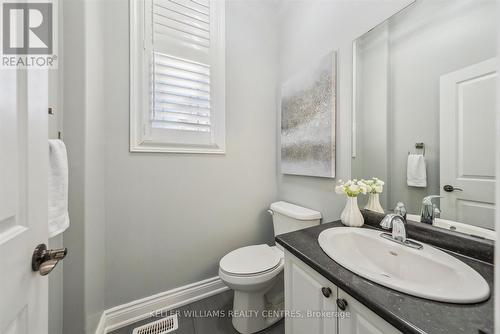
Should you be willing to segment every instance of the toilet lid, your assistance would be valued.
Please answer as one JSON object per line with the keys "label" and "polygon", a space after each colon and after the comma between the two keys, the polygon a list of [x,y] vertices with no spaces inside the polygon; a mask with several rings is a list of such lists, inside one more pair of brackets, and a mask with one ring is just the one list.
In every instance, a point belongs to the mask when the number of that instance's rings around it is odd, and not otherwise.
{"label": "toilet lid", "polygon": [[275,250],[266,244],[256,245],[239,248],[229,253],[220,260],[220,268],[225,272],[238,275],[249,275],[263,272],[275,268],[280,262],[281,258],[280,253]]}

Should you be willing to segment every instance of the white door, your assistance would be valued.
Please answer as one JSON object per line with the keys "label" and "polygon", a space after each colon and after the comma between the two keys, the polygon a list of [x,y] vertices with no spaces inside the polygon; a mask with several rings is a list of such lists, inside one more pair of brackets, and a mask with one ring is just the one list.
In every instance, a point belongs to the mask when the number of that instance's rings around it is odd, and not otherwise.
{"label": "white door", "polygon": [[337,321],[336,316],[336,306],[337,290],[336,286],[297,259],[287,253],[285,257],[285,310],[289,310],[291,314],[285,314],[285,330],[286,334],[302,334],[306,333],[323,334],[337,334],[336,325]]}
{"label": "white door", "polygon": [[440,170],[441,202],[442,218],[466,223],[494,230],[495,154],[496,130],[495,126],[496,112],[496,90],[497,66],[496,57],[448,74],[441,77],[440,106]]}
{"label": "white door", "polygon": [[48,174],[47,91],[47,70],[10,70],[0,69],[0,334],[47,334],[48,318],[47,306],[48,284],[47,279],[31,269],[32,254],[36,246],[41,243],[47,243],[48,232],[47,219],[48,214],[47,179]]}
{"label": "white door", "polygon": [[355,299],[342,290],[338,288],[338,297],[345,306],[345,311],[348,316],[344,317],[339,317],[338,324],[338,334],[400,334],[402,333],[376,314],[360,303]]}

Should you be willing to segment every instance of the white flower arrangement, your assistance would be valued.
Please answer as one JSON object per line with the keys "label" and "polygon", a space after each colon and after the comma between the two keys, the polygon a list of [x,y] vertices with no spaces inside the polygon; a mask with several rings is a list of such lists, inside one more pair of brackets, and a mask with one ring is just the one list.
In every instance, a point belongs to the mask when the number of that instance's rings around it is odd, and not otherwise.
{"label": "white flower arrangement", "polygon": [[371,178],[373,179],[366,180],[362,180],[363,183],[368,186],[368,193],[375,194],[381,194],[383,191],[384,181],[381,180],[375,177]]}
{"label": "white flower arrangement", "polygon": [[345,182],[341,180],[339,180],[339,185],[335,187],[335,190],[337,194],[345,194],[350,197],[356,197],[360,194],[366,194],[371,188],[362,180],[352,179],[354,180],[349,180]]}

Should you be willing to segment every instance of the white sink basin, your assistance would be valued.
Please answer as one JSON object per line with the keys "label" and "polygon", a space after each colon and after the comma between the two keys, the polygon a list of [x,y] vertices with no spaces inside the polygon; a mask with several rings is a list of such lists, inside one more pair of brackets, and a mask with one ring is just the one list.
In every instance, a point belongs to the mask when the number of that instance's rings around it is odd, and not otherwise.
{"label": "white sink basin", "polygon": [[[472,225],[449,220],[438,218],[436,218],[432,226],[434,226],[454,231],[477,236],[492,240],[496,240],[496,232],[492,230],[487,229]],[[407,219],[413,221],[420,222],[420,215],[407,214]]]}
{"label": "white sink basin", "polygon": [[488,284],[480,274],[463,262],[446,253],[426,244],[419,250],[410,248],[380,237],[381,231],[348,227],[339,227],[325,230],[320,234],[318,240],[321,247],[330,258],[349,270],[372,281],[395,290],[412,295],[437,301],[455,303],[473,303],[485,300],[490,296],[490,290]]}

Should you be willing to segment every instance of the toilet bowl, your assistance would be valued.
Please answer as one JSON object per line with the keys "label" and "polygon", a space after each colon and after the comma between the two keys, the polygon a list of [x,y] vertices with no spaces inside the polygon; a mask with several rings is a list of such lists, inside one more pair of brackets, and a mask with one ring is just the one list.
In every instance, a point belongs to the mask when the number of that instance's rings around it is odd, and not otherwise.
{"label": "toilet bowl", "polygon": [[275,246],[270,246],[263,244],[240,248],[229,253],[220,260],[219,276],[224,283],[235,292],[232,316],[232,322],[235,329],[242,334],[256,333],[270,326],[282,318],[283,300],[283,278],[284,256],[283,252]]}
{"label": "toilet bowl", "polygon": [[[219,277],[226,285],[234,291],[233,310],[231,314],[233,327],[240,333],[245,334],[256,333],[274,324],[283,317],[284,297],[284,286],[283,279],[284,257],[283,250],[278,246],[270,246],[266,244],[262,244],[239,248],[227,254],[219,262]],[[272,204],[269,211],[273,215],[274,235],[290,232],[319,224],[321,217],[319,212],[284,202],[277,202]]]}

